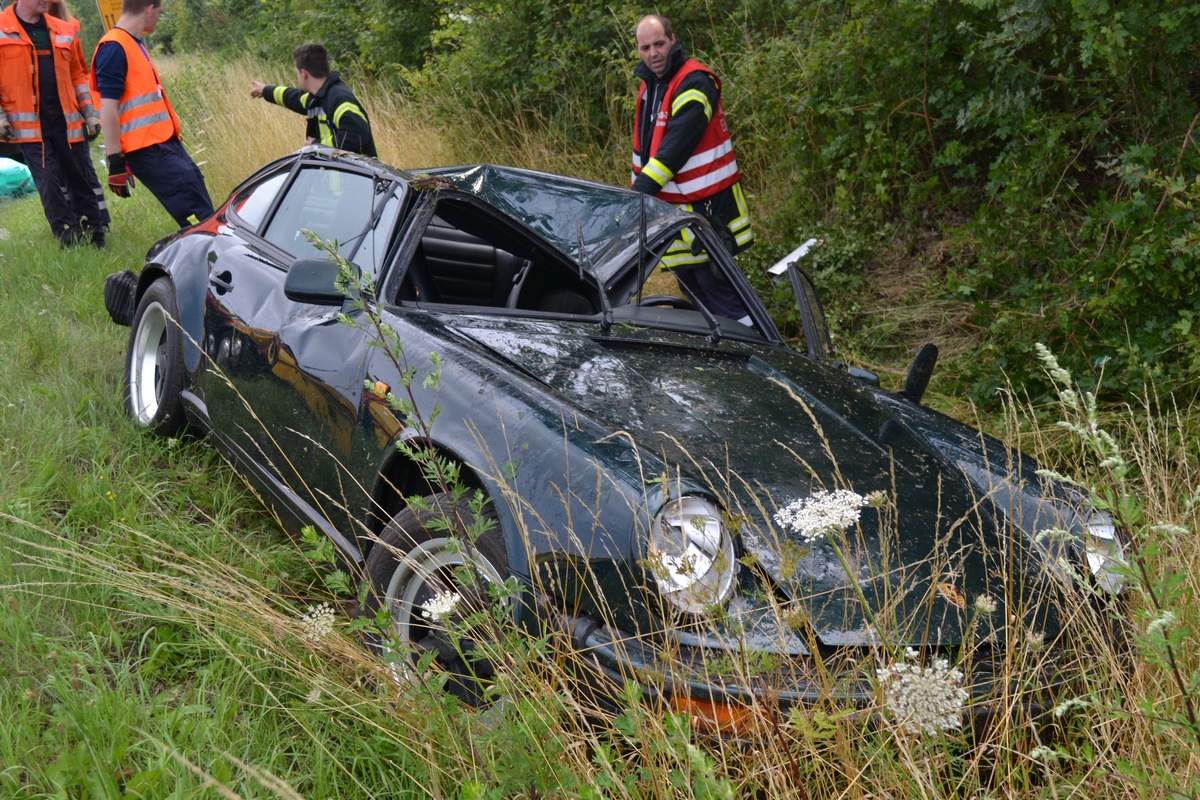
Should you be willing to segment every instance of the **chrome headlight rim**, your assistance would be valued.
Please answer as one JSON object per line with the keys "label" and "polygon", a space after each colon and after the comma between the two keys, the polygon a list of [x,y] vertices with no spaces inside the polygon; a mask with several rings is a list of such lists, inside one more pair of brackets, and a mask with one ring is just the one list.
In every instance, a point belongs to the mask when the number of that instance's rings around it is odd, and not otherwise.
{"label": "chrome headlight rim", "polygon": [[734,539],[718,505],[703,495],[687,494],[666,501],[652,522],[647,547],[647,563],[660,596],[675,610],[685,615],[698,616],[725,606],[733,595],[736,585],[737,562]]}

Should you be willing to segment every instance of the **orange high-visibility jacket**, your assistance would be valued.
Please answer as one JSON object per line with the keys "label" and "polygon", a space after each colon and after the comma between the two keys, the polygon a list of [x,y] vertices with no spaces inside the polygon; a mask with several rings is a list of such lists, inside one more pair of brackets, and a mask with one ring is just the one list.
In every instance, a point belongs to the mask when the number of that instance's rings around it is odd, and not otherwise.
{"label": "orange high-visibility jacket", "polygon": [[[32,43],[16,15],[14,3],[0,13],[0,103],[13,129],[12,140],[21,143],[36,143],[42,141],[38,96],[39,87],[38,60]],[[44,15],[50,33],[60,102],[66,120],[68,142],[83,142],[85,117],[98,117],[92,101],[85,68],[77,53],[82,53],[74,28],[69,23],[48,15]]]}
{"label": "orange high-visibility jacket", "polygon": [[[127,63],[126,81],[118,107],[120,130],[120,150],[125,154],[180,137],[180,123],[163,89],[156,69],[139,41],[123,29],[113,27],[100,39],[97,49],[106,42],[116,42],[124,49]],[[95,52],[92,59],[92,88],[98,94],[95,84]],[[106,148],[112,145],[106,141]]]}

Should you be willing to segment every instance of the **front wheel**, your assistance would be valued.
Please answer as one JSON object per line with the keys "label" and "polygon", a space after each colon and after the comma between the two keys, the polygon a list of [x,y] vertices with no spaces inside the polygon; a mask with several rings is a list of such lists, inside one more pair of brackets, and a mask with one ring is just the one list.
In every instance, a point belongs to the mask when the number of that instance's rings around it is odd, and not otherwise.
{"label": "front wheel", "polygon": [[486,704],[485,683],[494,673],[494,666],[477,645],[481,641],[496,642],[508,627],[502,623],[512,618],[513,604],[500,590],[508,575],[508,560],[494,510],[488,505],[480,514],[484,530],[471,544],[465,530],[476,517],[467,498],[454,502],[446,493],[426,497],[427,510],[409,507],[396,514],[381,533],[366,560],[368,591],[362,613],[373,618],[386,611],[390,626],[383,639],[372,642],[390,662],[394,677],[400,682],[412,678],[412,666],[423,654],[433,651],[435,662],[449,675],[447,690],[465,702],[477,706]]}
{"label": "front wheel", "polygon": [[167,278],[161,278],[152,283],[139,302],[133,317],[126,364],[126,410],[137,424],[160,436],[168,437],[180,432],[185,422],[181,393],[185,384],[182,337],[178,321],[178,309],[173,285]]}

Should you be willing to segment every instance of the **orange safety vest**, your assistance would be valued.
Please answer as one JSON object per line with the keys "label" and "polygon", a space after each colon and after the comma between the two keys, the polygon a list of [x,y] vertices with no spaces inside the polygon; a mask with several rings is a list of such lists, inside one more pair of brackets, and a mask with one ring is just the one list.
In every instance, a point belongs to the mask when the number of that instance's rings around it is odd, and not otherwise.
{"label": "orange safety vest", "polygon": [[[740,176],[722,103],[718,101],[717,106],[696,149],[684,164],[656,195],[659,199],[675,204],[692,203],[714,195],[740,181]],[[693,58],[687,58],[668,85],[661,108],[658,110],[649,151],[649,158],[653,158],[667,130],[674,98],[679,86],[687,75],[696,71],[708,72],[720,87],[720,81],[709,69]],[[635,117],[633,136],[633,172],[635,176],[642,171],[640,135],[638,121]],[[636,108],[642,106],[647,88],[644,81],[640,85]],[[650,109],[643,109],[642,113],[656,113]]]}
{"label": "orange safety vest", "polygon": [[[32,43],[16,14],[14,3],[0,13],[0,83],[3,87],[0,97],[0,103],[13,129],[11,140],[20,143],[37,143],[42,141],[38,96],[39,86],[38,59]],[[77,41],[76,34],[70,24],[49,15],[43,15],[50,33],[60,103],[66,120],[68,142],[84,141],[84,114],[92,110],[91,96],[83,63],[74,56]]]}
{"label": "orange safety vest", "polygon": [[[120,130],[120,148],[125,154],[182,136],[179,120],[162,87],[158,73],[138,40],[123,29],[112,27],[100,40],[96,48],[109,41],[118,43],[125,51],[127,66],[125,86],[118,107]],[[94,70],[95,52],[92,59],[93,69],[91,77],[93,90],[98,95]]]}

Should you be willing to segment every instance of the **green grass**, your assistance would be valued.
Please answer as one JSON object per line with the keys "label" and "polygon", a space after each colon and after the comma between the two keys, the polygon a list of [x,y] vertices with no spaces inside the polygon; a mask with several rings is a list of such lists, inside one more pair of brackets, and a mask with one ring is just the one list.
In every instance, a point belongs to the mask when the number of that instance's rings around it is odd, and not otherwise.
{"label": "green grass", "polygon": [[[191,438],[159,441],[140,434],[122,414],[121,381],[128,330],[109,322],[100,293],[106,273],[139,265],[149,244],[174,226],[145,190],[128,200],[109,198],[115,224],[106,251],[59,249],[34,197],[0,205],[0,448],[0,784],[0,797],[617,797],[1162,797],[1200,794],[1199,731],[1185,717],[1197,691],[1196,605],[1200,557],[1196,541],[1200,487],[1195,414],[1162,398],[1141,408],[1112,409],[1099,420],[1121,446],[1128,470],[1101,469],[1091,441],[1053,425],[1064,408],[1032,410],[1014,400],[1003,417],[978,420],[1058,469],[1126,498],[1145,559],[1121,621],[1136,642],[1131,664],[1105,654],[1077,665],[1090,706],[1050,731],[1015,720],[973,747],[957,734],[925,740],[839,712],[749,720],[738,742],[694,735],[685,716],[665,713],[631,698],[603,714],[565,678],[573,657],[552,639],[531,641],[510,630],[499,685],[508,701],[496,710],[465,710],[440,695],[433,680],[399,687],[346,630],[353,604],[325,588],[326,567],[286,534],[210,447]],[[287,152],[301,118],[247,101],[240,113],[283,119],[278,138],[260,137],[254,156],[203,131],[189,140],[222,167],[211,184],[215,201],[264,159]],[[441,145],[415,129],[427,152],[409,148],[383,111],[373,113],[382,151],[413,153],[413,165]],[[320,601],[335,605],[337,632],[310,641],[301,616]],[[1176,615],[1164,636],[1145,632],[1164,609]],[[255,120],[206,122],[214,132]],[[242,72],[222,85],[238,85],[255,67],[231,65]],[[419,111],[397,103],[395,114],[420,119]]]}

